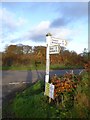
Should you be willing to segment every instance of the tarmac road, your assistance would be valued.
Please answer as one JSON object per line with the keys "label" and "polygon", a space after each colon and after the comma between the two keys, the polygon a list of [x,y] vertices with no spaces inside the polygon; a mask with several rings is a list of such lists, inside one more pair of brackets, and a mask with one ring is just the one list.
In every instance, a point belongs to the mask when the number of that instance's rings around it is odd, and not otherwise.
{"label": "tarmac road", "polygon": [[[44,80],[45,78],[45,71],[41,70],[26,71],[20,71],[16,70],[16,71],[9,70],[7,71],[0,71],[0,76],[2,76],[2,98],[9,94],[10,93],[14,90],[18,88],[23,84],[33,83],[37,81],[38,80]],[[59,76],[65,74],[66,72],[70,72],[72,70],[54,70],[50,71],[50,77],[56,74],[57,75]],[[73,71],[75,74],[79,74],[82,70],[83,69],[75,69],[77,70],[73,70]],[[0,87],[1,85],[1,79],[0,81]]]}

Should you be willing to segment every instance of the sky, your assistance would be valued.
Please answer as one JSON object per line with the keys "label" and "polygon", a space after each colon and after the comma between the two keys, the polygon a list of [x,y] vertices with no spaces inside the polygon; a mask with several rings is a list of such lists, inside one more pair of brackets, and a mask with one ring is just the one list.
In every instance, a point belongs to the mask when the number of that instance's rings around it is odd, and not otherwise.
{"label": "sky", "polygon": [[51,33],[53,37],[59,38],[61,39],[65,39],[68,43],[66,47],[69,51],[74,51],[78,53],[78,54],[83,52],[84,48],[88,49],[88,2],[7,2],[4,0],[5,2],[0,3],[0,50],[1,52],[4,51],[7,46],[12,44],[13,45],[20,44],[33,46],[40,45],[45,46],[46,44],[46,35],[49,31]]}

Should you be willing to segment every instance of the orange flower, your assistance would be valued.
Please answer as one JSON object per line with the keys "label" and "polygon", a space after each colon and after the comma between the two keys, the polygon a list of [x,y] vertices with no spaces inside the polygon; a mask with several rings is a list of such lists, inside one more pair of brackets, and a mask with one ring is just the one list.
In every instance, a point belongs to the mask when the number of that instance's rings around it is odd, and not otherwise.
{"label": "orange flower", "polygon": [[72,90],[71,89],[67,89],[67,92],[71,92]]}

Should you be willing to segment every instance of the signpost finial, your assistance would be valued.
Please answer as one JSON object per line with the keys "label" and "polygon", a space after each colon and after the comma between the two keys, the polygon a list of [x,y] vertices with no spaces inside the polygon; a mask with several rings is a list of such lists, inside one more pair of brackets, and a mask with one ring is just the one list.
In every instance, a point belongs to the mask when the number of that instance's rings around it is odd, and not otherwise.
{"label": "signpost finial", "polygon": [[52,36],[52,34],[51,33],[47,33],[46,36]]}

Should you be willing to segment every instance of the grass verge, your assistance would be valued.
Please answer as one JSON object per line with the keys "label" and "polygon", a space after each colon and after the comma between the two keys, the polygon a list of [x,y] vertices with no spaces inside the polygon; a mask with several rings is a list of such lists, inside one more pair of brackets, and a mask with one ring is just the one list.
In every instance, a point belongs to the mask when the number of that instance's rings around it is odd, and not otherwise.
{"label": "grass verge", "polygon": [[[89,93],[90,87],[89,88],[90,82],[88,80],[88,74],[86,73],[85,72],[82,76],[82,80],[81,78],[80,83],[77,87],[77,88],[74,101],[72,102],[75,104],[71,105],[71,101],[69,99],[68,102],[64,104],[66,105],[59,105],[59,107],[56,106],[56,104],[50,103],[48,101],[48,97],[46,96],[44,96],[44,82],[42,81],[38,81],[32,86],[28,88],[21,93],[16,95],[15,99],[14,99],[10,105],[6,105],[9,107],[5,107],[8,109],[6,110],[12,111],[12,115],[14,115],[14,118],[25,118],[23,119],[30,118],[61,118],[85,118],[90,119],[90,107],[89,105],[90,97]],[[66,107],[63,107],[64,106]]]}
{"label": "grass verge", "polygon": [[[45,70],[46,68],[46,66],[44,65],[36,65],[38,66],[32,65],[25,66],[21,65],[22,66],[19,65],[17,66],[4,66],[0,67],[0,70],[37,70],[35,69],[40,70]],[[55,70],[68,69],[75,69],[84,68],[81,66],[68,66],[56,64],[54,65],[50,65],[50,70]]]}
{"label": "grass verge", "polygon": [[11,106],[12,106],[12,111],[16,118],[44,118],[55,117],[56,111],[57,110],[55,106],[56,105],[52,105],[52,106],[48,103],[48,99],[45,95],[44,97],[44,82],[42,81],[38,81],[36,84],[30,87],[24,91],[20,94],[17,94],[16,97],[13,102]]}

